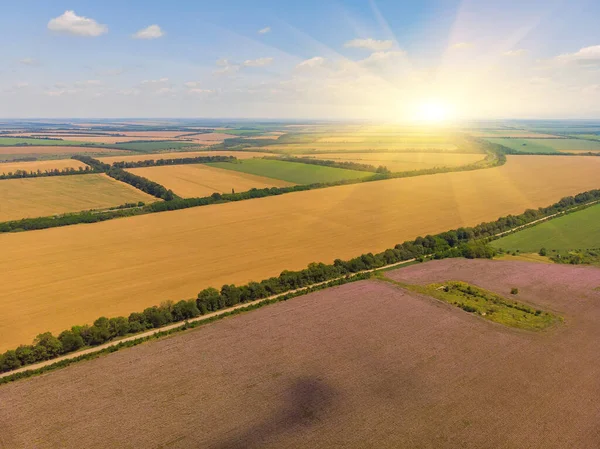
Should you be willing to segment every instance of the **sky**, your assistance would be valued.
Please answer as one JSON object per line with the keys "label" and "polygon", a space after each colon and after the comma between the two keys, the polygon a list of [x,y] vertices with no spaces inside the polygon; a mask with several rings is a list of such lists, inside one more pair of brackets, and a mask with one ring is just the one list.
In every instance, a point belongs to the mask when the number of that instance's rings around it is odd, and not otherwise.
{"label": "sky", "polygon": [[3,0],[0,21],[0,118],[129,117],[201,117],[228,118],[412,120],[422,118],[450,120],[504,118],[600,118],[600,3],[596,0],[436,0],[305,0],[296,3],[285,0],[170,0]]}

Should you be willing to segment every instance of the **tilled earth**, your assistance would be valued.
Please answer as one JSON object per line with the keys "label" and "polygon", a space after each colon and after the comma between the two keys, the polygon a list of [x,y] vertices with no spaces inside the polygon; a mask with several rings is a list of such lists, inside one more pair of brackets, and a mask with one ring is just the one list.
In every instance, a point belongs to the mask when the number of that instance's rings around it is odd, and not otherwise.
{"label": "tilled earth", "polygon": [[518,300],[563,315],[565,323],[540,333],[509,329],[430,298],[414,294],[381,281],[363,281],[318,292],[123,351],[48,374],[0,387],[0,448],[10,448],[382,448],[600,448],[600,290],[600,269],[515,262],[450,259],[417,265],[386,273],[389,277],[417,284],[460,279],[509,297],[510,288],[519,288]]}

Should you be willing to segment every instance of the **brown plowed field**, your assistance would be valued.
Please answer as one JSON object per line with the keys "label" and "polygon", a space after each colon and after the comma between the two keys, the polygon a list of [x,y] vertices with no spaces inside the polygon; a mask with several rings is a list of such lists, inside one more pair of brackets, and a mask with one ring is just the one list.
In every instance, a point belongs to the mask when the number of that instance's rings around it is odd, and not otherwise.
{"label": "brown plowed field", "polygon": [[0,271],[4,276],[0,297],[0,351],[31,341],[41,331],[59,332],[74,325],[93,321],[100,316],[129,314],[169,299],[193,298],[201,288],[266,279],[285,270],[300,269],[315,261],[332,262],[337,258],[346,259],[371,251],[382,251],[408,239],[492,220],[504,215],[521,213],[528,208],[550,205],[565,196],[600,187],[600,157],[514,156],[504,166],[491,169],[379,181],[289,194],[265,198],[113,220],[100,223],[13,234],[0,234]]}
{"label": "brown plowed field", "polygon": [[161,448],[251,449],[260,448],[437,448],[566,449],[599,447],[600,398],[600,292],[592,290],[600,284],[600,269],[507,262],[448,260],[403,269],[391,275],[424,282],[462,278],[502,294],[518,286],[520,300],[561,313],[567,321],[547,332],[535,333],[506,328],[427,297],[418,296],[383,282],[364,281],[319,292],[127,350],[32,379],[0,387],[0,444],[10,449],[29,448]]}

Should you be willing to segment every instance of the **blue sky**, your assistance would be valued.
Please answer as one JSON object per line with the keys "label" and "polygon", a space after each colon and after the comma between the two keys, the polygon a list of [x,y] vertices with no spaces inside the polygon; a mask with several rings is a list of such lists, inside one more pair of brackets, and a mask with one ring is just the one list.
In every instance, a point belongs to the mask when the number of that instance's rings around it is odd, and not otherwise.
{"label": "blue sky", "polygon": [[0,117],[167,117],[339,118],[410,119],[426,106],[460,118],[549,117],[600,117],[600,2],[593,0],[557,0],[487,1],[483,0],[393,1],[313,1],[296,2],[263,0],[180,1],[6,0],[0,16],[0,60]]}

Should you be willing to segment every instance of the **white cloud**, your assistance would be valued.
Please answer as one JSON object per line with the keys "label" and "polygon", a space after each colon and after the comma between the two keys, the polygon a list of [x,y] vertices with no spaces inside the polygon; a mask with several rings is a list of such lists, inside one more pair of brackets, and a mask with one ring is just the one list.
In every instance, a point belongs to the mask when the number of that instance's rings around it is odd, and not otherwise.
{"label": "white cloud", "polygon": [[527,50],[523,49],[516,49],[514,50],[505,51],[503,54],[503,55],[508,56],[521,56],[527,53]]}
{"label": "white cloud", "polygon": [[189,81],[191,82],[185,82],[184,85],[186,87],[192,89],[190,88],[195,88],[199,86],[200,83],[193,81]]}
{"label": "white cloud", "polygon": [[367,39],[356,39],[346,42],[344,46],[347,48],[354,48],[367,49],[373,51],[384,51],[390,49],[393,45],[393,40],[377,40],[370,38]]}
{"label": "white cloud", "polygon": [[596,45],[583,48],[578,51],[574,53],[560,55],[555,58],[556,61],[562,63],[574,63],[580,65],[592,65],[594,66],[600,64],[600,45]]}
{"label": "white cloud", "polygon": [[153,80],[142,80],[141,85],[150,87],[157,86],[161,87],[160,86],[168,83],[169,82],[169,78],[165,77],[162,78]]}
{"label": "white cloud", "polygon": [[458,50],[465,49],[473,47],[473,44],[469,42],[457,42],[459,43],[455,43],[449,48]]}
{"label": "white cloud", "polygon": [[29,58],[24,58],[20,60],[19,61],[20,64],[30,66],[35,66],[39,65],[39,62],[37,60],[27,57]]}
{"label": "white cloud", "polygon": [[214,91],[207,89],[193,88],[195,89],[189,89],[188,92],[194,94],[204,94],[211,93]]}
{"label": "white cloud", "polygon": [[141,93],[139,89],[132,88],[134,89],[126,89],[117,91],[118,94],[126,96],[137,96]]}
{"label": "white cloud", "polygon": [[75,89],[58,89],[60,90],[47,91],[45,92],[47,96],[56,97],[62,96],[65,95],[71,95],[75,94],[79,92],[79,90]]}
{"label": "white cloud", "polygon": [[154,24],[140,30],[131,36],[135,39],[145,39],[147,40],[159,38],[165,35],[165,34],[159,25]]}
{"label": "white cloud", "polygon": [[322,57],[318,56],[303,61],[295,67],[299,69],[314,68],[323,66],[326,60]]}
{"label": "white cloud", "polygon": [[259,30],[258,29],[258,34],[266,34],[270,32],[272,27],[268,26]]}
{"label": "white cloud", "polygon": [[396,51],[386,51],[374,52],[368,57],[358,62],[363,65],[371,65],[392,60],[398,58],[405,56],[407,54],[403,51],[400,50]]}
{"label": "white cloud", "polygon": [[75,86],[80,87],[86,87],[101,86],[102,84],[103,83],[99,80],[86,80],[82,81],[79,81],[75,82]]}
{"label": "white cloud", "polygon": [[252,60],[248,60],[244,61],[243,66],[248,67],[261,67],[269,65],[273,62],[273,58],[271,57],[262,57],[264,58],[260,58]]}
{"label": "white cloud", "polygon": [[56,32],[88,37],[96,37],[108,32],[108,27],[95,21],[95,20],[81,16],[77,16],[73,10],[67,10],[64,14],[49,21],[47,26],[49,30]]}
{"label": "white cloud", "polygon": [[14,87],[17,89],[24,89],[29,87],[29,83],[25,82],[18,82]]}

